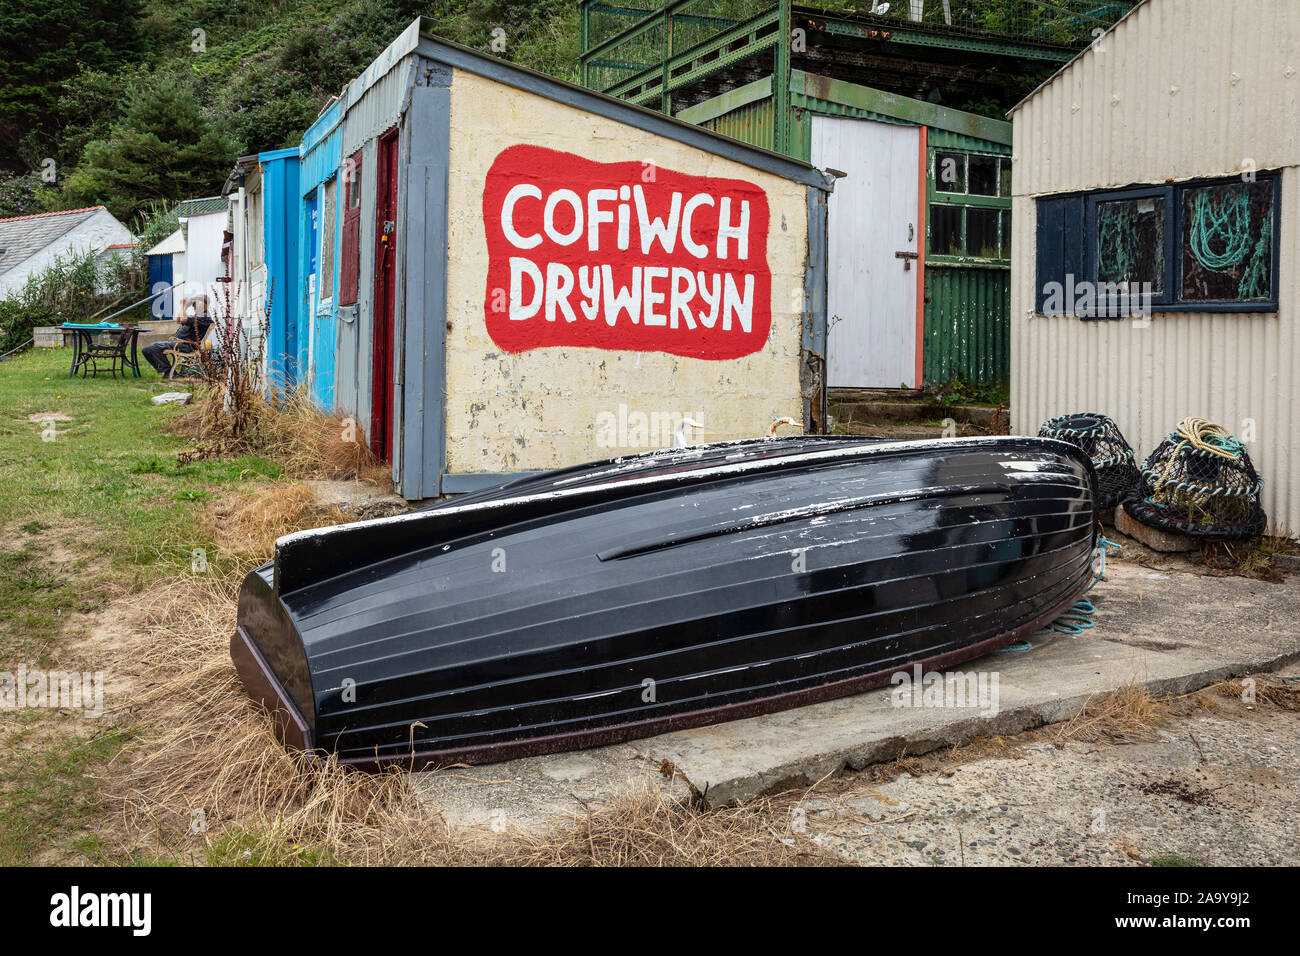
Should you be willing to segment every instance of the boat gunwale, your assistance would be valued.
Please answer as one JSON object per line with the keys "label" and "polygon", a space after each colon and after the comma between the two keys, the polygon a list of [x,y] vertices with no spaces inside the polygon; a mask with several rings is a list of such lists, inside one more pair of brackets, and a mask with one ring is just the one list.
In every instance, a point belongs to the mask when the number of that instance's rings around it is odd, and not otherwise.
{"label": "boat gunwale", "polygon": [[[458,504],[454,500],[406,513],[293,532],[278,538],[275,543],[277,558],[285,545],[313,542],[349,531],[397,525],[470,512],[503,509],[511,505],[594,495],[603,492],[622,492],[628,489],[649,490],[661,485],[671,487],[683,484],[686,477],[703,480],[776,470],[858,457],[1004,445],[1023,445],[1028,448],[1055,445],[1071,457],[1092,467],[1091,462],[1077,446],[1057,439],[1028,436],[970,436],[966,437],[922,440],[872,441],[786,455],[723,463],[682,473],[613,479],[594,485],[476,500]],[[696,446],[701,449],[743,444],[750,445],[763,440],[743,439],[735,442],[722,442]],[[574,468],[613,463],[619,459],[609,459]],[[659,449],[645,455],[660,454],[683,449]],[[506,490],[510,482],[497,487]]]}
{"label": "boat gunwale", "polygon": [[[381,564],[399,554],[378,555],[366,564],[334,565],[326,570],[311,568],[321,549],[331,538],[405,527],[410,533],[422,523],[439,523],[465,516],[481,516],[499,512],[508,517],[512,508],[519,510],[518,521],[528,520],[524,512],[531,507],[554,505],[558,514],[588,504],[631,499],[659,491],[684,489],[728,479],[743,480],[772,471],[796,471],[804,467],[830,466],[878,456],[901,457],[943,450],[948,454],[984,450],[1010,453],[1018,447],[1042,452],[1047,449],[1074,461],[1086,474],[1091,485],[1095,486],[1095,470],[1090,459],[1077,446],[1056,439],[1025,436],[977,436],[947,439],[849,442],[854,436],[807,436],[789,439],[769,439],[776,443],[826,439],[833,447],[717,464],[669,475],[658,474],[604,481],[597,484],[478,499],[478,495],[508,491],[510,483],[473,495],[477,500],[459,503],[454,499],[407,513],[294,532],[277,539],[272,563],[275,594],[282,595],[321,585],[366,567]],[[746,439],[695,446],[691,448],[714,449],[737,445],[760,445],[767,440]],[[308,565],[288,576],[284,565],[287,558]],[[647,456],[680,454],[684,449],[661,449],[640,454]],[[574,469],[600,466],[607,462],[592,462]],[[509,527],[510,520],[505,516],[501,527]],[[429,541],[424,548],[437,546],[437,541]]]}

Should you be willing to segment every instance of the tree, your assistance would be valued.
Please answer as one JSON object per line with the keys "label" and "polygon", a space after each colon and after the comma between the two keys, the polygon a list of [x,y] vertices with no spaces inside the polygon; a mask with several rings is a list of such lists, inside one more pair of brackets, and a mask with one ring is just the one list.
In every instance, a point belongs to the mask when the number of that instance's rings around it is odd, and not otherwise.
{"label": "tree", "polygon": [[128,89],[123,117],[111,127],[107,138],[88,142],[81,162],[65,182],[65,195],[81,203],[103,203],[120,219],[132,218],[151,201],[173,201],[216,193],[232,166],[237,149],[226,134],[202,115],[191,82],[165,74],[156,74],[133,85]]}
{"label": "tree", "polygon": [[140,0],[0,0],[0,63],[4,63],[4,83],[0,85],[0,167],[24,174],[34,157],[22,155],[24,142],[47,131],[54,117],[56,101],[64,78],[83,68],[114,69],[139,57],[144,49],[137,21],[140,14]]}

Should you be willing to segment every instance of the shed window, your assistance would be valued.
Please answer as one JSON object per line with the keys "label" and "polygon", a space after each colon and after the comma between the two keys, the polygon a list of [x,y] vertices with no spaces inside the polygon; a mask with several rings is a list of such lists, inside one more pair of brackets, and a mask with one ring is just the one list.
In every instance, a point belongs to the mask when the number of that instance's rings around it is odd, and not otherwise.
{"label": "shed window", "polygon": [[323,210],[322,215],[323,227],[321,231],[321,288],[320,299],[322,303],[332,300],[334,292],[335,238],[337,191],[337,177],[333,177],[326,182],[322,195]]}
{"label": "shed window", "polygon": [[945,152],[935,152],[934,177],[936,191],[950,193],[966,193],[966,171],[965,166],[966,158],[964,154]]}
{"label": "shed window", "polygon": [[979,155],[969,155],[968,160],[968,192],[973,195],[990,196],[996,196],[999,192],[1000,181],[998,171],[999,160],[995,157]]}
{"label": "shed window", "polygon": [[1273,288],[1273,183],[1257,181],[1183,189],[1181,201],[1181,223],[1180,296],[1182,300],[1201,302],[1270,300]]}
{"label": "shed window", "polygon": [[1011,160],[1008,156],[951,150],[936,149],[931,151],[927,214],[927,258],[942,264],[946,260],[963,262],[973,260],[1004,265],[1009,259],[1010,244]]}
{"label": "shed window", "polygon": [[1096,217],[1097,281],[1105,283],[1149,283],[1156,294],[1162,293],[1165,264],[1165,200],[1158,195],[1097,203]]}
{"label": "shed window", "polygon": [[1001,249],[999,237],[1000,219],[998,210],[971,208],[966,210],[967,226],[966,247],[969,255],[987,259],[996,259],[1001,257]]}
{"label": "shed window", "polygon": [[342,228],[339,301],[341,305],[355,305],[358,300],[360,261],[361,166],[362,160],[362,151],[358,150],[346,161],[344,174],[345,206]]}
{"label": "shed window", "polygon": [[1247,181],[1239,177],[1047,197],[1037,200],[1037,311],[1061,312],[1087,318],[1117,318],[1141,308],[1163,311],[1276,311],[1277,223],[1281,183],[1277,173],[1254,173]]}
{"label": "shed window", "polygon": [[935,205],[931,207],[930,222],[930,250],[932,254],[958,256],[963,254],[962,223],[963,209],[958,207]]}

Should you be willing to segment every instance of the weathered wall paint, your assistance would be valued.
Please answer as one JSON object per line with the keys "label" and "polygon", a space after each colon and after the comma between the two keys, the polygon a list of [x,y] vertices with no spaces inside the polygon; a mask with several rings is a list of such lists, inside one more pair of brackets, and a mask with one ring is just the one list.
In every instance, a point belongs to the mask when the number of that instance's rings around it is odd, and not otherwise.
{"label": "weathered wall paint", "polygon": [[[1255,423],[1257,440],[1246,445],[1264,480],[1263,504],[1275,529],[1300,532],[1300,386],[1300,271],[1300,123],[1300,4],[1290,0],[1234,4],[1209,0],[1148,0],[1014,111],[1012,326],[1012,427],[1031,435],[1047,417],[1088,409],[1113,416],[1141,459],[1186,415],[1201,415],[1242,433],[1247,418]],[[1035,315],[1035,197],[1049,193],[1241,173],[1245,160],[1258,169],[1282,168],[1278,313],[1154,313],[1149,325]]]}
{"label": "weathered wall paint", "polygon": [[[642,415],[664,423],[688,414],[708,426],[691,440],[713,440],[765,434],[770,420],[784,415],[799,416],[802,403],[799,378],[805,259],[808,254],[805,186],[663,137],[456,69],[451,90],[451,161],[449,191],[446,381],[446,469],[452,473],[506,472],[554,467],[637,449],[604,447],[610,421]],[[763,349],[741,359],[721,362],[650,352],[618,352],[581,348],[543,348],[512,354],[501,350],[488,335],[483,306],[489,259],[481,199],[490,167],[502,150],[521,143],[537,144],[602,162],[654,163],[657,167],[755,183],[766,193],[770,211],[766,250],[772,278],[772,325]],[[650,427],[643,448],[670,444],[664,427]]]}
{"label": "weathered wall paint", "polygon": [[356,306],[340,306],[337,311],[337,345],[334,404],[339,411],[354,418],[364,432],[369,427],[371,410],[374,270],[373,252],[376,240],[377,137],[398,123],[410,85],[414,59],[410,54],[419,32],[408,29],[349,86],[343,98],[341,156],[345,159],[362,148],[358,294]]}
{"label": "weathered wall paint", "polygon": [[341,163],[341,103],[337,100],[325,109],[304,135],[300,150],[299,188],[303,197],[302,230],[302,262],[299,295],[304,308],[299,327],[299,354],[311,370],[311,398],[322,410],[333,411],[335,402],[336,312],[334,299],[323,295],[325,276],[318,270],[329,267],[331,274],[330,289],[337,288],[340,236],[337,227],[341,214],[338,190],[334,189],[334,215],[333,254],[326,258],[319,247],[313,250],[318,271],[314,291],[308,288],[310,262],[314,260],[305,246],[312,231],[309,219],[312,207],[317,212],[316,235],[318,244],[324,237],[326,182],[337,179]]}
{"label": "weathered wall paint", "polygon": [[483,217],[490,255],[483,314],[491,339],[507,353],[543,347],[572,346],[621,351],[652,351],[722,361],[754,353],[766,344],[771,324],[771,277],[765,252],[770,213],[764,191],[746,180],[697,177],[646,162],[596,163],[566,152],[519,144],[502,151],[492,164],[483,193]]}

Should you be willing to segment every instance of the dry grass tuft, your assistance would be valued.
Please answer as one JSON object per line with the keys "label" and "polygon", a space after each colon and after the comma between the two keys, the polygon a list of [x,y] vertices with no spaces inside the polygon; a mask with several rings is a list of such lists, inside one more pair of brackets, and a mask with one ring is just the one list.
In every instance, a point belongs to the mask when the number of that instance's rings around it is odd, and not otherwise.
{"label": "dry grass tuft", "polygon": [[259,391],[242,397],[237,420],[227,409],[227,391],[218,385],[209,385],[198,402],[177,419],[172,429],[195,442],[194,450],[182,453],[182,461],[235,456],[250,453],[262,454],[279,462],[291,478],[356,479],[391,488],[391,468],[371,454],[363,429],[353,420],[339,413],[326,413],[313,405],[304,387],[268,399]]}
{"label": "dry grass tuft", "polygon": [[346,522],[351,518],[336,506],[322,507],[313,489],[303,484],[274,484],[257,487],[242,496],[210,502],[202,519],[221,550],[242,559],[247,558],[265,561],[273,557],[275,540],[283,535],[305,528],[321,527]]}
{"label": "dry grass tuft", "polygon": [[618,795],[607,807],[580,815],[571,823],[539,834],[515,834],[513,839],[477,848],[476,861],[496,865],[594,866],[773,866],[844,865],[812,843],[774,828],[771,821],[777,817],[765,801],[734,807],[704,811],[647,785],[646,789]]}
{"label": "dry grass tuft", "polygon": [[124,847],[142,858],[161,857],[193,863],[287,865],[316,864],[587,865],[788,865],[833,864],[836,860],[805,840],[772,828],[768,803],[706,811],[652,789],[624,794],[602,808],[577,807],[570,821],[536,832],[451,830],[437,811],[419,803],[400,770],[371,775],[283,749],[273,735],[267,715],[246,697],[228,655],[240,577],[233,575],[147,592],[142,610],[148,640],[142,642],[140,667],[156,679],[132,704],[138,735],[100,779],[109,797],[123,807]]}
{"label": "dry grass tuft", "polygon": [[1266,536],[1244,541],[1201,541],[1200,552],[1203,562],[1210,571],[1220,575],[1252,577],[1278,584],[1285,580],[1285,575],[1279,570],[1276,560],[1278,555],[1296,553],[1297,543],[1289,536]]}
{"label": "dry grass tuft", "polygon": [[[399,774],[365,774],[284,750],[275,738],[265,712],[245,696],[228,654],[228,639],[234,628],[239,575],[146,594],[144,615],[151,639],[143,646],[143,667],[158,680],[134,702],[141,731],[136,741],[109,770],[103,785],[122,803],[128,832],[153,834],[155,846],[135,848],[180,855],[193,862],[301,862],[305,852],[312,862],[396,862],[446,842],[446,828],[436,816],[419,812]],[[199,810],[206,828],[195,832]]]}
{"label": "dry grass tuft", "polygon": [[363,431],[355,421],[340,414],[325,414],[312,404],[305,390],[299,389],[282,397],[260,431],[261,451],[283,464],[290,475],[301,478],[359,479],[383,486],[390,483],[390,466],[375,458],[368,448]]}
{"label": "dry grass tuft", "polygon": [[1253,692],[1253,702],[1263,702],[1290,711],[1300,711],[1300,683],[1270,676],[1258,676],[1250,678],[1249,686],[1243,679],[1229,680],[1216,686],[1221,696],[1245,702],[1252,702],[1250,695]]}
{"label": "dry grass tuft", "polygon": [[1159,739],[1157,730],[1164,722],[1167,710],[1162,702],[1153,697],[1146,689],[1132,682],[1113,691],[1090,699],[1078,714],[1056,727],[1052,740],[1059,744],[1069,740],[1092,742],[1107,740],[1124,743],[1149,742]]}

